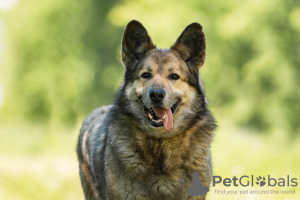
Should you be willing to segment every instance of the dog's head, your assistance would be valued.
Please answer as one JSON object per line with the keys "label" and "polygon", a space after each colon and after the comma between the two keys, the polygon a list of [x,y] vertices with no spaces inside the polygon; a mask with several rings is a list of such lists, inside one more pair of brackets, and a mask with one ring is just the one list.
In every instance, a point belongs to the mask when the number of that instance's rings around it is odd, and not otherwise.
{"label": "dog's head", "polygon": [[205,39],[201,24],[193,23],[186,27],[173,46],[169,49],[157,49],[153,43],[147,31],[142,24],[135,20],[128,23],[125,30],[122,42],[122,60],[126,69],[122,91],[123,95],[118,99],[123,102],[124,111],[135,117],[141,125],[142,129],[154,135],[164,132],[171,134],[192,124],[193,118],[199,118],[199,112],[202,112],[205,106],[204,97],[200,84],[199,75],[199,69],[204,64],[206,48]]}

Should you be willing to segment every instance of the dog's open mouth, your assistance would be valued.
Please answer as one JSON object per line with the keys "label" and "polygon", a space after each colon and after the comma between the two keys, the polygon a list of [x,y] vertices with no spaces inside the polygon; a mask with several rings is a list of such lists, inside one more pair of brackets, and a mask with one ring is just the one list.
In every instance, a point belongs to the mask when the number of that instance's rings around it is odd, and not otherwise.
{"label": "dog's open mouth", "polygon": [[144,106],[144,113],[148,118],[150,121],[152,126],[156,127],[160,127],[163,126],[165,130],[165,131],[169,131],[172,129],[173,125],[173,114],[175,113],[179,103],[179,101],[177,101],[171,108],[165,109],[160,107],[154,106],[150,108],[146,108],[148,107]]}

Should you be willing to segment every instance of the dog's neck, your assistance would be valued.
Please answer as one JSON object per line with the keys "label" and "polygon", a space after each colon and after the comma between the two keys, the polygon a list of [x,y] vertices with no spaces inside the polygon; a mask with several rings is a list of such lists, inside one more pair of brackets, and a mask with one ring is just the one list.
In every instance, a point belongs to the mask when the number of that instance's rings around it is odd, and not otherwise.
{"label": "dog's neck", "polygon": [[189,147],[195,145],[195,132],[197,128],[195,127],[189,129],[183,133],[179,134],[175,137],[167,138],[162,138],[152,137],[146,134],[141,131],[136,132],[135,137],[133,141],[138,144],[136,147],[137,153],[141,156],[148,166],[152,166],[154,171],[159,172],[166,172],[172,168],[180,168],[187,163],[187,161],[190,157]]}

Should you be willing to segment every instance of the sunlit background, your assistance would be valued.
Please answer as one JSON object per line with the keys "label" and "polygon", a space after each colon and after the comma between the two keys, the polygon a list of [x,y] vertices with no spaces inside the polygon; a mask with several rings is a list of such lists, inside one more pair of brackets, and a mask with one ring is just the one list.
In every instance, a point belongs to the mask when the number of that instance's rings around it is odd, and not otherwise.
{"label": "sunlit background", "polygon": [[[300,0],[229,0],[225,1],[193,0],[180,1],[168,0],[139,0],[111,1],[89,0],[82,1],[64,0],[41,1],[35,0],[0,0],[0,200],[45,200],[71,200],[84,198],[80,184],[75,147],[82,120],[95,108],[112,103],[114,93],[121,84],[124,70],[120,61],[120,44],[123,31],[127,23],[132,19],[136,19],[143,23],[157,47],[169,48],[188,24],[198,22],[203,26],[207,41],[207,57],[205,65],[200,71],[210,108],[219,124],[212,147],[214,174],[229,178],[247,175],[284,178],[288,175],[300,181],[300,9]],[[212,187],[207,199],[292,199],[300,199],[300,187],[228,187]],[[263,189],[294,190],[295,194],[273,195],[222,195],[213,193],[215,189],[239,190],[246,189]]]}

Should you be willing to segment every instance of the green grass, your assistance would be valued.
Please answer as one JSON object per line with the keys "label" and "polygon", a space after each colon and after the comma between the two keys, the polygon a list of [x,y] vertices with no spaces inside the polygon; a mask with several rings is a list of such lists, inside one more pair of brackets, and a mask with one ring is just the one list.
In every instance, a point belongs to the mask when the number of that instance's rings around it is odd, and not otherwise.
{"label": "green grass", "polygon": [[[0,133],[1,137],[0,144],[0,199],[19,200],[69,200],[84,199],[79,180],[77,159],[75,152],[75,148],[79,131],[80,124],[73,128],[38,124],[24,124],[4,125],[0,125]],[[212,145],[212,153],[214,168],[214,174],[230,178],[234,176],[239,177],[243,175],[265,176],[270,175],[275,178],[286,177],[287,174],[295,178],[299,181],[300,173],[300,139],[298,138],[292,141],[283,133],[275,133],[272,135],[258,135],[248,130],[243,129],[239,129],[227,123],[223,124],[221,123],[216,133],[214,141]],[[295,194],[275,195],[239,195],[240,190],[263,190],[259,187],[222,187],[218,185],[210,188],[208,199],[220,199],[224,200],[245,199],[281,199],[300,199],[300,193],[299,186],[295,187],[286,187],[282,188],[278,187],[270,188],[265,186],[263,189],[288,190],[295,189]],[[215,189],[230,191],[238,190],[238,194],[230,195],[215,194]]]}
{"label": "green grass", "polygon": [[79,179],[77,157],[76,159],[75,148],[79,131],[79,125],[75,128],[61,127],[56,127],[56,132],[51,132],[49,126],[38,124],[16,124],[12,125],[2,125],[0,129],[1,138],[0,143],[0,199],[6,200],[67,200],[84,199]]}

